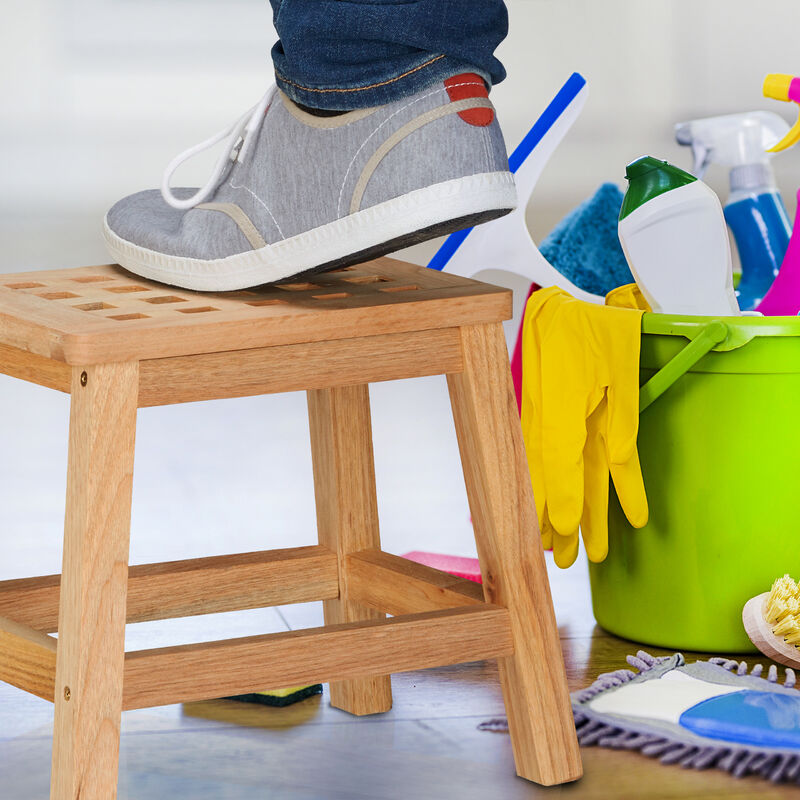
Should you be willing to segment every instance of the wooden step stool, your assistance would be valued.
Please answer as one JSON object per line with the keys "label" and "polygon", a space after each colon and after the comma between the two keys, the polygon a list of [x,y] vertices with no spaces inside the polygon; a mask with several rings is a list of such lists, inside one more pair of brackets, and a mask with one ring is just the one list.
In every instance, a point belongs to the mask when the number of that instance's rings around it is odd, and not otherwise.
{"label": "wooden step stool", "polygon": [[[333,705],[360,716],[391,708],[390,673],[485,659],[498,659],[518,775],[546,785],[578,779],[581,766],[501,322],[511,314],[511,296],[506,290],[386,258],[296,282],[220,294],[197,294],[142,280],[114,265],[0,276],[0,372],[71,394],[67,492],[62,575],[0,582],[0,679],[56,703],[51,797],[63,800],[109,800],[116,796],[121,711],[328,681]],[[151,565],[128,567],[131,492],[137,407],[307,389],[320,545]],[[380,551],[368,388],[370,382],[446,373],[482,570],[483,587]],[[323,628],[124,653],[124,623],[322,600],[326,624]]]}

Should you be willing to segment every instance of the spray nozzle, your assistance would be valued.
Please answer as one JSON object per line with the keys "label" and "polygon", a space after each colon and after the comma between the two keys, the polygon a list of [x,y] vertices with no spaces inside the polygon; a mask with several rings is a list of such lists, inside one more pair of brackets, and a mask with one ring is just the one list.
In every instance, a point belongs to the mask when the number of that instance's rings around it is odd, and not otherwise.
{"label": "spray nozzle", "polygon": [[770,174],[769,159],[769,150],[787,134],[790,128],[783,118],[773,112],[754,111],[693,120],[675,125],[676,140],[679,144],[691,147],[694,159],[693,175],[701,179],[712,162],[734,169],[759,165],[763,166],[762,172]]}
{"label": "spray nozzle", "polygon": [[[800,104],[800,77],[783,74],[768,74],[764,80],[763,91],[765,97],[786,102],[794,102]],[[786,149],[796,144],[800,139],[800,116],[792,129],[776,144],[768,152],[778,152]]]}

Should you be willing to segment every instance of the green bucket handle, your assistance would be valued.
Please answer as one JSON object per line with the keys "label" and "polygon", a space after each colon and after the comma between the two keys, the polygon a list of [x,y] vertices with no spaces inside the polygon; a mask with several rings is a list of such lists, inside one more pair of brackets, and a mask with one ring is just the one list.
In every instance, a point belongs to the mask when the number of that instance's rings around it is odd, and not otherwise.
{"label": "green bucket handle", "polygon": [[729,329],[725,323],[719,320],[714,320],[697,326],[698,332],[685,347],[644,384],[640,389],[639,409],[640,413],[646,409],[679,379],[715,347],[722,343],[728,337]]}

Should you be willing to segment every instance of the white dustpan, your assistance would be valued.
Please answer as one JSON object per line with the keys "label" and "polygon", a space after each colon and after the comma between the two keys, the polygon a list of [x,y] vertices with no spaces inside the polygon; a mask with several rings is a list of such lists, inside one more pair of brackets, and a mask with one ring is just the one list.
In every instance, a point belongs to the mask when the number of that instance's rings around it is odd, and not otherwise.
{"label": "white dustpan", "polygon": [[[580,114],[588,96],[588,85],[579,73],[573,73],[508,159],[515,176],[518,194],[518,207],[508,215],[468,230],[455,233],[448,237],[427,266],[471,278],[483,271],[496,270],[508,272],[525,279],[525,296],[531,282],[543,287],[558,286],[579,299],[602,303],[604,298],[584,291],[565,278],[542,255],[527,228],[525,217],[526,207],[544,167]],[[516,291],[514,300],[515,318],[519,320],[526,297]]]}

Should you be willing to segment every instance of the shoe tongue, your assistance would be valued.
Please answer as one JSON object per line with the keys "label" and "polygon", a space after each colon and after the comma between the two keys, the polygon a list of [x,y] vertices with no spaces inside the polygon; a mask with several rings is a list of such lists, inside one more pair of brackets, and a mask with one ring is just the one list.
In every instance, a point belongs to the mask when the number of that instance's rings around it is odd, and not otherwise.
{"label": "shoe tongue", "polygon": [[[444,82],[450,101],[454,102],[474,98],[488,98],[488,91],[482,77],[474,73],[463,73],[447,79]],[[472,125],[481,127],[490,125],[494,119],[494,111],[490,108],[476,108],[459,112],[458,116],[466,122]]]}

